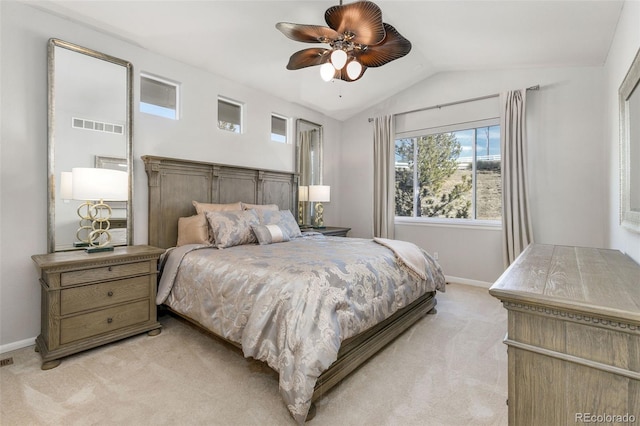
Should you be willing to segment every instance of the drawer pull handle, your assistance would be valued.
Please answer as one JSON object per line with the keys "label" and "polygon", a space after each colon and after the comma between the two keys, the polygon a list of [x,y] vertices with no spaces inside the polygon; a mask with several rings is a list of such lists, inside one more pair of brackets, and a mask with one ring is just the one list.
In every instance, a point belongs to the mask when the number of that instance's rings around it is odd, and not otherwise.
{"label": "drawer pull handle", "polygon": [[109,266],[108,269],[109,272],[112,272],[113,269],[112,266]]}
{"label": "drawer pull handle", "polygon": [[113,322],[113,319],[111,318],[107,318],[107,323],[109,323],[109,324]]}
{"label": "drawer pull handle", "polygon": [[113,291],[110,291],[106,294],[110,297],[114,296],[113,295]]}

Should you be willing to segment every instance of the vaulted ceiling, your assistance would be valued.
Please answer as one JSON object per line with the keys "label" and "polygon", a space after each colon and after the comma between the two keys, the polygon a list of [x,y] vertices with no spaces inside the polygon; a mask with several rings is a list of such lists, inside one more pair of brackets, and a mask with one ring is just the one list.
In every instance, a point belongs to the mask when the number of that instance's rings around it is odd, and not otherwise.
{"label": "vaulted ceiling", "polygon": [[209,1],[147,0],[137,1],[109,0],[35,0],[28,3],[99,29],[158,53],[314,109],[332,117],[343,120],[438,72],[457,70],[481,70],[538,67],[600,66],[605,63],[624,1],[612,0],[510,0],[374,1],[382,10],[384,22],[391,24],[413,44],[412,51],[406,56],[381,67],[369,69],[359,81],[349,83],[341,81],[323,82],[317,66],[291,72],[285,68],[290,55],[311,45],[288,39],[274,27],[277,21],[324,25],[324,11],[339,1]]}

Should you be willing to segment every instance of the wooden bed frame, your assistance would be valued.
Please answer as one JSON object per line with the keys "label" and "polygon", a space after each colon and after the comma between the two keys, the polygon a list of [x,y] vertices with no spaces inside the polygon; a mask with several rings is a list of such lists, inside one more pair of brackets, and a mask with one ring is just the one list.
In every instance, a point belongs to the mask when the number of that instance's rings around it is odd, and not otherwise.
{"label": "wooden bed frame", "polygon": [[[149,244],[157,247],[168,248],[176,245],[178,218],[196,214],[191,201],[207,203],[231,203],[240,201],[252,204],[277,204],[281,210],[290,210],[295,216],[297,203],[297,189],[298,177],[296,173],[258,169],[152,156],[142,156],[148,177],[149,206],[148,210]],[[312,399],[315,401],[427,313],[436,313],[435,291],[428,293],[382,322],[368,330],[343,342],[339,351],[337,360],[318,378]],[[315,416],[315,407],[313,403],[306,420]],[[189,318],[184,318],[189,322],[202,327]],[[237,347],[236,343],[217,336]],[[174,314],[181,315],[168,309]]]}

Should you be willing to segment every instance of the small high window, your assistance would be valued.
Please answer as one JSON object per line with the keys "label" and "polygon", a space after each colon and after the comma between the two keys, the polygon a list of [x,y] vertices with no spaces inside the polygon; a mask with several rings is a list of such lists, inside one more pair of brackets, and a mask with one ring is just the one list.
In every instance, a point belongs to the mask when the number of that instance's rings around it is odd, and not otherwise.
{"label": "small high window", "polygon": [[242,133],[242,104],[231,100],[219,97],[218,100],[218,126],[220,129],[230,131],[236,133]]}
{"label": "small high window", "polygon": [[271,140],[275,142],[286,143],[288,142],[288,134],[287,130],[288,126],[288,118],[275,114],[271,114]]}
{"label": "small high window", "polygon": [[179,89],[179,84],[161,78],[141,73],[140,84],[141,89],[140,96],[140,111],[146,113],[176,120],[178,119]]}

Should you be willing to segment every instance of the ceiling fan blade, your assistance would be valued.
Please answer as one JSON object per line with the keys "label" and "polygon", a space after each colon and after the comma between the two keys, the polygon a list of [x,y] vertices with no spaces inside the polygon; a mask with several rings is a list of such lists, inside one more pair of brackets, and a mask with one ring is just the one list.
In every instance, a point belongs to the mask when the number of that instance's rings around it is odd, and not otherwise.
{"label": "ceiling fan blade", "polygon": [[363,66],[361,72],[357,78],[353,79],[351,79],[348,75],[346,71],[346,67],[340,70],[336,70],[334,77],[334,79],[339,79],[348,82],[353,82],[359,80],[363,75],[367,68],[367,67]]}
{"label": "ceiling fan blade", "polygon": [[339,34],[352,33],[356,35],[352,40],[356,43],[368,45],[377,45],[385,38],[385,30],[383,26],[381,9],[375,4],[369,1],[359,1],[345,5],[339,5],[331,7],[325,12],[325,20],[329,26]]}
{"label": "ceiling fan blade", "polygon": [[330,40],[337,39],[340,35],[334,30],[324,26],[300,24],[282,22],[276,23],[276,28],[289,38],[296,41],[311,43],[326,43]]}
{"label": "ceiling fan blade", "polygon": [[322,48],[309,48],[296,52],[291,56],[286,68],[290,70],[294,70],[312,66],[321,65],[329,60],[330,56],[330,50]]}
{"label": "ceiling fan blade", "polygon": [[370,46],[365,50],[357,55],[357,59],[361,62],[363,66],[370,67],[378,67],[408,54],[412,47],[411,42],[405,38],[392,26],[385,23],[384,27],[386,31],[386,35],[381,44]]}

